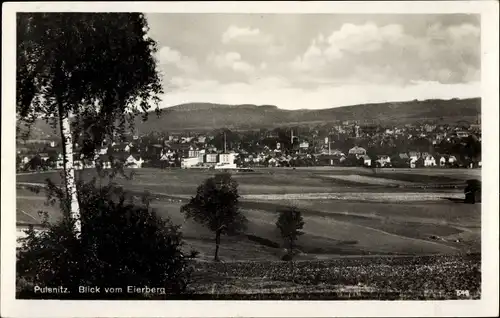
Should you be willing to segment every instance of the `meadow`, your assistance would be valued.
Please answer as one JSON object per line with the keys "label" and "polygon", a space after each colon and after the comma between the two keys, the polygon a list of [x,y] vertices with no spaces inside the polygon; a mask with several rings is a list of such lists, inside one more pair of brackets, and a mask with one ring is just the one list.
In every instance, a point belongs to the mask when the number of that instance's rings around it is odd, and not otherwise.
{"label": "meadow", "polygon": [[[215,246],[215,235],[202,226],[184,218],[179,209],[193,195],[201,182],[214,174],[213,170],[173,170],[140,169],[134,170],[132,180],[118,176],[114,181],[130,191],[130,200],[140,203],[140,196],[145,190],[150,193],[152,200],[151,206],[160,215],[181,226],[185,251],[197,250],[199,254],[193,262],[194,273],[188,294],[179,296],[183,299],[457,299],[456,290],[469,290],[468,300],[480,298],[481,204],[462,204],[465,181],[469,179],[480,179],[480,170],[455,169],[380,169],[315,167],[307,169],[267,168],[232,175],[238,182],[242,210],[248,220],[248,227],[244,234],[222,238],[220,253],[221,263],[212,263]],[[37,194],[28,189],[33,185],[42,184],[48,178],[57,183],[61,181],[59,172],[17,175],[17,220],[21,223],[34,223],[39,218],[37,211],[47,211],[51,221],[61,216],[57,206],[45,205],[44,190]],[[285,253],[282,240],[275,225],[279,209],[291,205],[299,207],[303,213],[305,224],[302,235],[297,242],[299,252],[291,269],[289,263],[280,260]],[[95,171],[78,171],[78,179],[89,180],[95,176]]]}
{"label": "meadow", "polygon": [[[413,255],[470,253],[480,251],[480,204],[472,205],[460,203],[466,179],[478,178],[479,170],[457,169],[393,169],[327,168],[304,169],[258,169],[253,172],[235,173],[234,178],[238,181],[242,208],[249,221],[247,232],[239,236],[222,238],[221,258],[226,261],[259,260],[279,259],[283,252],[282,241],[275,227],[278,208],[296,204],[303,212],[305,221],[304,234],[299,240],[300,259],[308,260],[327,259],[348,255]],[[151,205],[160,215],[169,217],[173,223],[181,225],[187,248],[200,251],[200,259],[210,260],[214,249],[214,234],[201,226],[185,219],[180,213],[180,208],[196,191],[197,186],[205,179],[215,174],[214,170],[180,170],[136,169],[131,180],[119,177],[114,180],[129,190],[137,200],[142,192],[149,191],[153,200]],[[17,189],[18,220],[28,222],[31,218],[36,218],[38,209],[48,211],[51,218],[55,219],[59,216],[57,207],[45,206],[43,192],[35,194],[25,189]],[[46,178],[60,183],[59,172],[50,173],[17,175],[18,187],[24,183],[43,183]],[[96,174],[91,170],[79,172],[79,178],[89,180]]]}

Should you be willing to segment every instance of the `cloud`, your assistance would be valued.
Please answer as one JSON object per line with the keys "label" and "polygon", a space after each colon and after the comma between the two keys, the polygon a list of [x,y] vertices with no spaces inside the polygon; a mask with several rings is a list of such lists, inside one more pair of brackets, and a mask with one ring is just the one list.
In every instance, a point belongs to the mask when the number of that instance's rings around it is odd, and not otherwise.
{"label": "cloud", "polygon": [[253,29],[248,27],[239,27],[232,24],[222,35],[222,43],[227,44],[232,42],[242,44],[266,45],[272,41],[272,36],[264,34],[257,28]]}
{"label": "cloud", "polygon": [[208,56],[207,61],[209,64],[213,64],[216,68],[221,69],[230,69],[236,72],[240,72],[246,74],[250,74],[255,71],[255,67],[249,63],[243,60],[240,54],[236,52],[227,52],[225,53],[212,54]]}
{"label": "cloud", "polygon": [[438,81],[442,83],[460,83],[478,79],[480,75],[480,29],[472,24],[451,25],[446,27],[440,24],[430,25],[426,31],[419,35],[406,33],[401,25],[394,24],[379,26],[373,23],[358,24],[345,24],[326,37],[321,33],[311,40],[310,44],[301,55],[295,57],[290,63],[292,69],[301,73],[314,74],[319,77],[328,76],[333,80],[344,78],[353,81],[357,78],[361,82],[372,81],[372,83],[397,82],[408,82],[414,80]]}
{"label": "cloud", "polygon": [[292,68],[299,71],[306,71],[319,69],[325,66],[327,59],[327,55],[328,53],[323,50],[317,45],[317,41],[313,40],[311,44],[303,55],[295,58],[292,63]]}
{"label": "cloud", "polygon": [[171,48],[167,46],[163,46],[157,53],[160,66],[161,65],[172,65],[185,72],[193,73],[198,71],[198,64],[196,60],[192,58],[183,55],[178,51]]}
{"label": "cloud", "polygon": [[328,49],[332,50],[332,49],[344,52],[352,52],[356,53],[363,52],[370,52],[379,50],[388,44],[397,44],[404,36],[404,32],[402,26],[394,24],[379,27],[373,23],[367,23],[362,25],[346,24],[343,25],[340,30],[334,32],[328,37],[327,41],[329,45]]}

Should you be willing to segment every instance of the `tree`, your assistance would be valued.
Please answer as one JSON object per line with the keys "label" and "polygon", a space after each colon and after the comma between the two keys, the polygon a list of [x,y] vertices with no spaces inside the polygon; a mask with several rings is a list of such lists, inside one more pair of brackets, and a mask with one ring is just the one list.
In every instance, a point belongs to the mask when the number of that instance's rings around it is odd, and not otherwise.
{"label": "tree", "polygon": [[30,160],[27,164],[28,169],[31,170],[37,170],[41,169],[44,163],[39,155],[35,155],[34,157],[30,159]]}
{"label": "tree", "polygon": [[464,202],[467,203],[475,204],[477,202],[481,202],[481,181],[476,179],[469,179],[471,180],[467,180],[467,185],[464,190],[465,198]]}
{"label": "tree", "polygon": [[[78,240],[74,235],[73,229],[75,220],[66,214],[58,221],[54,223],[44,220],[47,231],[35,232],[32,228],[23,240],[18,256],[17,269],[19,294],[17,298],[36,298],[48,296],[33,292],[33,286],[63,286],[68,288],[69,294],[52,294],[55,298],[78,299],[89,297],[93,299],[141,299],[146,296],[142,294],[127,293],[127,286],[158,288],[165,288],[166,296],[182,293],[190,281],[191,269],[188,265],[188,259],[182,252],[182,237],[178,226],[174,226],[169,219],[162,219],[150,207],[145,194],[142,204],[127,203],[129,194],[111,183],[102,187],[96,186],[96,179],[86,184],[77,183],[78,195],[80,199],[82,234]],[[55,203],[64,201],[65,191],[49,182],[49,201]],[[79,293],[79,286],[89,286],[100,287],[100,293],[90,294]],[[122,292],[114,293],[106,293],[105,288],[122,288]],[[24,282],[25,288],[20,287],[20,282]],[[62,209],[67,208],[65,204],[61,204]]]}
{"label": "tree", "polygon": [[246,227],[247,220],[243,214],[239,211],[239,203],[238,184],[229,173],[220,173],[204,181],[197,189],[196,196],[191,198],[190,202],[181,207],[181,213],[185,214],[187,218],[190,218],[199,223],[209,228],[215,235],[216,248],[214,258],[215,262],[219,260],[218,254],[221,235],[233,235],[243,231]]}
{"label": "tree", "polygon": [[394,168],[404,168],[409,166],[408,162],[409,161],[402,158],[398,155],[393,155],[395,156],[391,157],[391,163]]}
{"label": "tree", "polygon": [[304,222],[300,211],[296,207],[292,206],[279,211],[279,216],[276,225],[280,232],[280,233],[286,244],[288,249],[288,256],[290,260],[293,256],[295,246],[294,244],[298,237],[304,233],[300,231],[302,229],[305,223]]}
{"label": "tree", "polygon": [[[159,100],[157,94],[163,92],[153,53],[157,50],[155,41],[147,37],[148,25],[144,16],[139,13],[18,13],[17,18],[17,100],[16,111],[20,120],[29,126],[34,123],[36,118],[42,118],[51,123],[54,128],[59,127],[63,147],[64,167],[64,181],[69,210],[74,219],[78,219],[80,209],[75,184],[75,175],[73,167],[73,142],[81,142],[83,155],[93,159],[95,148],[100,145],[107,135],[112,141],[115,131],[123,134],[127,121],[132,127],[134,116],[142,112],[145,120],[151,104],[155,104],[157,112]],[[75,228],[77,236],[81,228],[77,221]]]}

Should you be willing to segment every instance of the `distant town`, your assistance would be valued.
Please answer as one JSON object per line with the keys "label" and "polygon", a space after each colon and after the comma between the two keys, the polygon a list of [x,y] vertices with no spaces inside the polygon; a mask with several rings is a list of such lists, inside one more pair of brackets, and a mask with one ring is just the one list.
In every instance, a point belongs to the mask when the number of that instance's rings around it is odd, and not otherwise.
{"label": "distant town", "polygon": [[[74,163],[75,169],[92,168],[98,166],[105,169],[111,167],[113,163],[120,162],[130,168],[142,168],[146,167],[167,168],[175,167],[184,168],[236,169],[258,167],[342,166],[353,166],[406,168],[429,167],[456,167],[477,168],[481,166],[481,127],[479,120],[475,123],[459,122],[454,125],[429,123],[386,127],[385,126],[345,121],[337,123],[312,127],[284,127],[254,131],[232,131],[228,129],[221,129],[206,133],[189,132],[177,133],[154,132],[146,134],[134,133],[126,133],[120,140],[103,142],[102,146],[97,149],[94,159],[84,159],[78,150],[82,148],[75,142]],[[25,140],[20,139],[17,146],[17,171],[34,171],[54,169],[63,169],[63,158],[60,141],[55,139]]]}

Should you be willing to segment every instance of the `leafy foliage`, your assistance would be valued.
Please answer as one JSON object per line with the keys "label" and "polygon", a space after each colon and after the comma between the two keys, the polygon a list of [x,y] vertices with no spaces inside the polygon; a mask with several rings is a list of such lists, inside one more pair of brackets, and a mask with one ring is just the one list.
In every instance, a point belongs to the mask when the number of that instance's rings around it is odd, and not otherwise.
{"label": "leafy foliage", "polygon": [[81,141],[82,152],[90,156],[106,137],[112,138],[117,131],[121,136],[127,121],[132,125],[134,116],[142,112],[146,119],[150,104],[156,104],[156,111],[159,112],[157,95],[163,92],[153,53],[157,51],[156,42],[147,37],[148,25],[145,17],[139,13],[64,13],[18,13],[17,19],[17,113],[20,119],[29,125],[37,118],[43,118],[57,126],[57,119],[72,114],[73,118],[72,129],[76,141]]}
{"label": "leafy foliage", "polygon": [[239,211],[239,203],[238,184],[229,173],[220,173],[204,181],[204,183],[198,186],[196,196],[191,198],[191,201],[181,207],[181,213],[199,223],[204,225],[216,234],[216,246],[215,259],[218,260],[218,248],[220,240],[220,235],[232,235],[237,234],[245,229],[247,220],[243,214]]}
{"label": "leafy foliage", "polygon": [[289,254],[293,256],[294,243],[303,232],[300,231],[303,227],[305,223],[302,216],[300,211],[296,207],[292,206],[279,211],[279,216],[276,225],[279,230],[281,235],[286,243],[289,249]]}
{"label": "leafy foliage", "polygon": [[[188,265],[188,258],[181,251],[182,237],[178,226],[173,225],[168,219],[162,219],[152,210],[143,205],[137,205],[127,199],[127,194],[120,188],[111,183],[102,187],[97,187],[95,179],[87,184],[79,183],[78,188],[81,209],[82,233],[79,241],[72,231],[74,220],[68,217],[68,210],[57,223],[50,224],[45,221],[46,231],[38,232],[32,229],[28,231],[18,255],[17,270],[18,279],[23,281],[30,287],[20,292],[19,297],[40,297],[32,293],[34,286],[63,286],[68,288],[71,294],[58,296],[72,299],[90,297],[95,299],[118,298],[144,298],[143,294],[126,294],[127,286],[165,288],[166,295],[182,293],[189,283],[191,270]],[[57,198],[62,203],[66,192],[49,183],[49,201]],[[101,293],[89,295],[77,293],[79,286],[101,286]],[[122,293],[109,294],[104,291],[105,287],[124,288]],[[61,203],[63,210],[68,206]]]}

